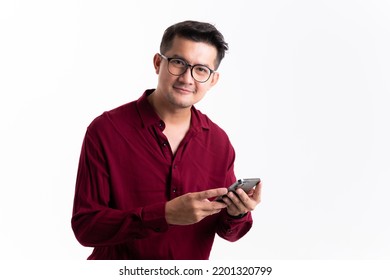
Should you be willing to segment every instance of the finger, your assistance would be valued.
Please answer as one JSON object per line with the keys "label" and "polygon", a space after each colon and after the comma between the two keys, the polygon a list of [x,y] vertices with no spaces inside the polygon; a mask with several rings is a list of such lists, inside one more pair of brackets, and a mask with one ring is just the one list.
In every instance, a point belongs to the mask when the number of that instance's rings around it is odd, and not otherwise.
{"label": "finger", "polygon": [[228,193],[228,197],[238,210],[238,211],[242,212],[246,212],[247,210],[246,204],[243,202],[246,201],[249,199],[247,195],[243,190],[240,189],[235,192],[237,193],[231,192]]}
{"label": "finger", "polygon": [[211,189],[204,191],[198,192],[196,193],[196,197],[198,200],[202,200],[207,199],[224,195],[227,193],[227,189],[225,188],[214,188],[216,189]]}
{"label": "finger", "polygon": [[227,206],[229,212],[234,213],[240,213],[240,211],[230,198],[227,196],[226,195],[223,199],[224,202]]}
{"label": "finger", "polygon": [[222,199],[225,205],[228,207],[234,206],[234,204],[228,196],[224,196]]}
{"label": "finger", "polygon": [[240,189],[236,191],[236,195],[238,199],[242,204],[246,205],[251,202],[251,199],[253,198],[249,197],[249,196],[246,192],[241,189]]}
{"label": "finger", "polygon": [[222,203],[217,201],[213,201],[211,202],[210,203],[211,208],[210,206],[210,208],[214,210],[219,210],[223,209],[227,207],[227,204],[226,203]]}
{"label": "finger", "polygon": [[260,181],[256,186],[256,187],[253,194],[253,198],[258,204],[261,200],[261,194],[262,186],[262,182]]}

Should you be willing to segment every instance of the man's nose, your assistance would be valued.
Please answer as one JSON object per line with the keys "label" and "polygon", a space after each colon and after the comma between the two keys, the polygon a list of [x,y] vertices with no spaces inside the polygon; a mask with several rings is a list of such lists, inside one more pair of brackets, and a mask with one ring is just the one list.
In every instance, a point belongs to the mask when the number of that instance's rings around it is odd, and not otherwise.
{"label": "man's nose", "polygon": [[194,81],[194,80],[191,73],[192,70],[191,67],[187,67],[187,68],[184,73],[179,76],[179,79],[182,79],[180,80],[186,83],[193,83]]}

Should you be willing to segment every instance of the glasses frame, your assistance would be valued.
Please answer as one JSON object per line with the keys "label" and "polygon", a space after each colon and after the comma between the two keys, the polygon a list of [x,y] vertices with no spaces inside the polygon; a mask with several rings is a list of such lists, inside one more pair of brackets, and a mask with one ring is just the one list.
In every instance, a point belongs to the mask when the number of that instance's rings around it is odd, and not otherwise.
{"label": "glasses frame", "polygon": [[[190,68],[190,73],[192,78],[196,81],[200,83],[204,83],[208,81],[210,78],[212,74],[216,72],[217,71],[213,70],[207,66],[202,64],[197,64],[191,65],[186,61],[184,59],[173,57],[166,57],[165,55],[161,54],[159,54],[162,58],[167,60],[168,62],[167,66],[169,74],[176,76],[180,76],[186,73],[187,69]],[[193,68],[197,66],[200,66],[205,67],[210,70],[210,73],[207,79],[203,81],[200,81],[195,78],[193,74]],[[174,59],[182,61],[185,65],[186,66],[182,74],[173,74],[169,69],[169,64],[171,60],[173,60]]]}

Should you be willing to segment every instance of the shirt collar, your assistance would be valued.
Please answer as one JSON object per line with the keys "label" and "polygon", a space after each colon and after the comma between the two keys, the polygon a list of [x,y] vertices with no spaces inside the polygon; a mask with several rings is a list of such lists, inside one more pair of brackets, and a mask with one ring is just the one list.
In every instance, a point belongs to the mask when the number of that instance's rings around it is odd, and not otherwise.
{"label": "shirt collar", "polygon": [[[154,89],[147,89],[143,94],[137,101],[137,106],[142,122],[143,127],[148,127],[153,125],[160,124],[162,121],[155,111],[151,104],[148,101],[147,97],[154,92]],[[197,129],[201,128],[205,129],[209,129],[209,123],[208,118],[193,106],[192,105],[191,112],[191,127],[197,130]]]}
{"label": "shirt collar", "polygon": [[148,96],[154,92],[154,89],[147,89],[143,94],[137,101],[137,107],[139,114],[141,118],[143,127],[148,127],[153,125],[158,124],[162,121],[154,110],[152,106],[149,102],[147,98]]}

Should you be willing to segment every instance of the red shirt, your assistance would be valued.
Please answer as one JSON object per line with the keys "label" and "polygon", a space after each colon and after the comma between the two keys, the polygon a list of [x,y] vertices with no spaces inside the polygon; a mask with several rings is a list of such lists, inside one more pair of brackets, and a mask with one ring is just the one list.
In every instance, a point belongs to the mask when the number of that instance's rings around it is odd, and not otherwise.
{"label": "red shirt", "polygon": [[174,156],[163,132],[165,126],[146,98],[154,90],[148,90],[137,100],[105,113],[95,119],[87,129],[81,152],[75,192],[72,227],[76,237],[82,245],[95,247],[89,259],[208,259],[216,233],[221,237],[230,241],[235,241],[247,233],[252,224],[252,218],[250,213],[239,219],[231,218],[225,210],[206,218],[195,224],[184,226],[168,225],[165,219],[165,202],[188,192],[195,192],[217,187],[228,186],[236,180],[233,169],[235,156],[234,150],[225,132],[199,111],[192,106],[191,127],[179,146]]}

